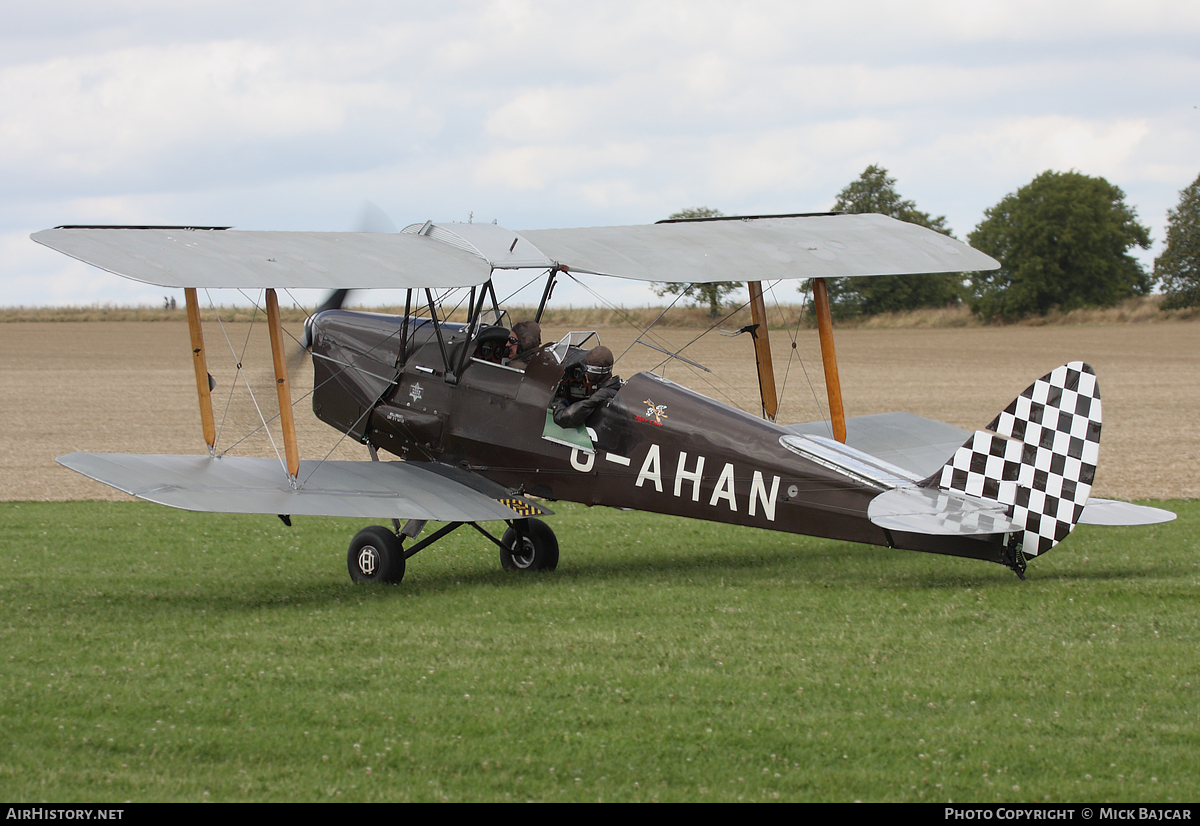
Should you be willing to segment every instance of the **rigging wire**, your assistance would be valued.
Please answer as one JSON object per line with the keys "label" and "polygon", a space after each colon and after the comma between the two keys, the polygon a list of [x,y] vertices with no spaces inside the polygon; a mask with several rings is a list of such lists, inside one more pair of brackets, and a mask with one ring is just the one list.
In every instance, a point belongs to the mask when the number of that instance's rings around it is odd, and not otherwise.
{"label": "rigging wire", "polygon": [[[258,402],[244,366],[244,359],[260,309],[259,301],[239,289],[240,294],[252,304],[254,311],[239,355],[213,301],[210,291],[206,289],[205,293],[223,336],[236,364],[236,374],[231,384],[216,441],[218,441],[229,414],[238,379],[243,382],[260,420],[260,424],[222,450],[218,455],[225,455],[260,431],[264,431],[285,473],[287,468],[270,431],[269,424],[280,418],[279,413],[267,419]],[[319,386],[334,380],[342,372],[357,369],[354,363],[337,363],[342,367],[322,383],[291,401],[292,407],[315,393]],[[316,461],[312,469],[297,486],[302,487],[339,447],[349,434],[344,431],[335,444],[320,460]],[[359,356],[356,360],[366,358],[400,335],[401,331],[397,329]],[[312,314],[285,288],[284,293],[308,315]],[[297,346],[303,347],[302,342],[289,331],[284,331]],[[372,411],[369,407],[355,423],[356,427]],[[454,291],[450,290],[438,297],[439,304]]]}
{"label": "rigging wire", "polygon": [[674,307],[677,302],[683,298],[683,292],[680,292],[676,297],[645,329],[638,337],[634,339],[622,353],[617,360],[624,356],[636,344],[642,341],[642,336],[649,332],[668,311]]}
{"label": "rigging wire", "polygon": [[[576,284],[596,298],[603,305],[617,316],[632,328],[640,331],[642,335],[649,331],[650,327],[644,328],[630,317],[624,310],[611,303],[602,295],[594,290],[584,282],[579,280],[573,273],[568,271],[564,273],[576,283]],[[662,346],[667,342],[661,342]],[[668,349],[664,346],[663,349]]]}
{"label": "rigging wire", "polygon": [[[248,344],[253,325],[253,316],[251,327],[247,329],[247,335],[242,347],[241,356],[235,350],[228,334],[224,328],[219,311],[216,307],[209,290],[205,288],[205,293],[217,322],[234,357],[235,365],[235,375],[229,386],[229,390],[220,425],[215,438],[213,449],[216,450],[216,445],[219,441],[232,406],[233,397],[237,387],[238,380],[242,373],[243,367],[243,361]],[[235,441],[231,447],[235,446],[246,439],[245,435],[241,440]],[[228,447],[223,453],[228,451]]]}
{"label": "rigging wire", "polygon": [[[600,294],[569,272],[565,273],[578,285],[593,296],[611,311],[617,315],[634,329],[640,331],[635,343],[648,333],[666,312],[661,313],[650,326],[644,328],[636,322],[621,309],[610,303]],[[736,313],[748,306],[747,302],[735,308],[730,313],[717,321],[709,328],[698,335],[682,347],[673,352],[666,346],[655,348],[673,354],[656,365],[651,370],[662,370],[661,375],[665,378],[665,365],[673,361],[682,361],[686,363],[679,354]],[[711,372],[706,373],[697,373],[696,377],[706,385],[714,394],[718,394],[733,407],[739,406],[731,390],[726,387],[720,387],[710,378]],[[667,309],[675,305],[684,296],[680,293]],[[659,340],[664,345],[669,342],[655,336],[650,336],[651,341]],[[623,357],[632,348],[632,344],[622,353]]]}
{"label": "rigging wire", "polygon": [[[309,390],[292,402],[293,408],[301,401],[315,394],[318,389],[328,383],[335,380],[341,374],[350,370],[357,370],[356,365],[357,361],[376,354],[389,342],[394,340],[401,335],[403,329],[399,328],[372,346],[368,351],[361,354],[355,362],[338,362],[327,357],[321,357],[326,361],[339,365],[340,370],[332,371],[330,376],[325,381]],[[325,455],[321,459],[317,460],[311,471],[299,482],[298,487],[302,487],[321,466],[326,462],[348,437],[349,433],[343,431],[339,438]],[[367,408],[354,423],[354,429],[371,413],[373,408]],[[295,343],[303,348],[302,342],[293,335],[288,333]],[[296,302],[290,291],[284,290],[295,303],[303,308],[300,302]],[[428,452],[422,451],[429,460],[433,458]],[[250,438],[251,433],[244,438]],[[269,421],[274,421],[277,416]],[[306,311],[306,315],[312,315]]]}
{"label": "rigging wire", "polygon": [[[807,383],[814,400],[814,404],[822,420],[827,422],[829,426],[829,436],[833,439],[832,415],[827,413],[825,408],[821,402],[812,380],[811,376],[804,365],[803,361],[801,361]],[[806,290],[802,294],[802,314],[805,307],[808,307],[808,301],[812,299],[812,279],[807,280]],[[800,320],[798,318],[797,325],[797,331],[799,328]],[[804,299],[805,295],[809,299]]]}
{"label": "rigging wire", "polygon": [[[621,309],[610,303],[600,294],[569,272],[565,273],[574,280],[576,284],[591,294],[606,307],[617,315],[631,327],[640,332],[634,343],[642,342],[650,347],[650,343],[641,340],[665,314],[666,310],[661,313],[649,327],[644,328],[636,322]],[[658,349],[664,352],[672,353],[671,357],[655,365],[652,370],[662,370],[662,374],[665,379],[665,364],[677,360],[687,363],[679,354],[705,334],[709,332],[730,316],[726,317],[715,322],[714,326],[673,352],[665,346],[668,342],[656,336],[648,336],[651,342],[661,342],[661,346],[651,348]],[[709,387],[714,394],[719,394],[734,407],[738,406],[732,395],[724,388],[719,387],[709,378],[711,371],[696,376]],[[667,309],[667,311],[684,296],[680,293]],[[744,308],[746,304],[735,309],[731,315]],[[633,345],[631,344],[621,355],[627,354]]]}
{"label": "rigging wire", "polygon": [[[241,378],[258,415],[268,439],[286,475],[287,472],[286,463],[280,453],[267,424],[267,420],[263,413],[243,368],[243,362],[236,351],[223,324],[212,300],[211,293],[206,288],[205,293],[216,316],[218,324],[233,356],[237,361],[237,373],[234,380],[231,384],[229,402],[232,402],[233,388],[239,376]],[[243,358],[258,315],[259,306],[257,299],[250,299],[242,289],[238,292],[253,303],[254,311],[243,347]],[[219,455],[225,455],[232,448],[249,438],[251,434],[247,434],[243,439],[239,440],[223,450]],[[257,432],[257,428],[252,433]],[[222,426],[224,422],[223,415]]]}
{"label": "rigging wire", "polygon": [[[715,320],[711,326],[703,330],[684,345],[677,352],[681,353],[702,338],[718,328],[732,317],[746,308],[751,303],[747,300],[734,308],[722,318]],[[731,392],[735,392],[719,386],[711,379],[705,376],[697,375],[696,377],[705,383],[713,393],[720,393],[731,406],[741,408]],[[656,370],[662,368],[665,378],[665,366],[670,359],[661,362],[652,368]],[[732,384],[726,380],[728,387],[732,388]]]}
{"label": "rigging wire", "polygon": [[[565,273],[577,284],[633,328],[642,332],[639,338],[649,332],[662,317],[666,310],[648,327],[644,329],[622,310],[609,302],[603,296],[581,281],[572,272]],[[715,321],[715,322],[681,347],[675,350],[671,357],[660,362],[653,367],[653,371],[661,370],[665,379],[665,364],[679,359],[681,353],[749,305],[748,300],[733,308],[727,315]],[[696,375],[712,392],[720,395],[734,407],[740,406],[727,387],[721,387],[704,375]],[[683,297],[680,293],[667,309],[669,309]],[[623,357],[632,348],[632,344],[622,353]]]}
{"label": "rigging wire", "polygon": [[498,303],[503,305],[538,280],[549,274],[551,270],[547,269],[543,271],[540,270],[522,286],[510,292],[505,298],[501,299]]}
{"label": "rigging wire", "polygon": [[[803,322],[807,301],[805,297],[811,295],[811,279],[807,279],[805,288],[801,292],[801,307],[794,329],[787,330],[791,345],[791,352],[785,369],[783,383],[780,389],[779,394],[781,402],[786,389],[793,357],[799,364],[813,397],[814,404],[818,414],[823,420],[827,420],[818,395],[815,389],[804,358],[799,354],[798,346],[799,332]],[[772,283],[769,289],[781,317],[784,317],[782,306],[775,288],[780,285],[778,281]]]}

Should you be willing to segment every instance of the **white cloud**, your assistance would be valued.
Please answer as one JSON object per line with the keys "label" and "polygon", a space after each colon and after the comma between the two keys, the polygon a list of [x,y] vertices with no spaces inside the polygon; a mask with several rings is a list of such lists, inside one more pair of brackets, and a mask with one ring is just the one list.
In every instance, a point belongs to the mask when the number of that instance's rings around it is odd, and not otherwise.
{"label": "white cloud", "polygon": [[[66,222],[191,222],[265,229],[348,229],[363,198],[381,204],[396,222],[494,217],[514,228],[645,222],[686,206],[707,205],[732,213],[823,209],[870,162],[886,166],[921,209],[946,216],[963,236],[987,207],[1049,167],[1105,176],[1124,189],[1143,216],[1159,216],[1195,176],[1200,132],[1196,86],[1200,6],[1192,2],[845,2],[562,2],[364,3],[352,8],[210,2],[167,6],[129,1],[104,6],[61,3],[52,25],[42,12],[15,10],[0,39],[0,233],[19,240],[32,230]],[[6,254],[0,274],[24,276],[30,259]],[[97,284],[120,281],[96,272]]]}
{"label": "white cloud", "polygon": [[1092,120],[1072,117],[1046,116],[1003,119],[972,123],[968,131],[943,133],[918,153],[928,161],[924,170],[933,174],[936,165],[970,168],[976,181],[993,183],[1022,178],[1027,180],[1045,170],[1065,171],[1075,169],[1089,175],[1109,177],[1118,180],[1129,173],[1149,132],[1149,125],[1145,119]]}
{"label": "white cloud", "polygon": [[69,175],[85,178],[148,163],[154,157],[184,163],[189,148],[223,146],[232,152],[241,144],[262,144],[314,135],[335,135],[344,129],[352,111],[369,109],[378,118],[390,121],[410,107],[409,96],[403,89],[380,82],[334,82],[304,76],[273,48],[245,41],[228,41],[173,47],[139,47],[76,57],[66,57],[0,69],[0,101],[6,114],[0,122],[0,164],[16,173],[35,163],[48,175]]}
{"label": "white cloud", "polygon": [[494,150],[476,164],[475,181],[481,184],[502,186],[515,190],[545,189],[549,184],[563,185],[565,179],[591,178],[599,174],[610,174],[644,165],[649,157],[645,146],[640,144],[604,144],[595,148],[572,145],[543,145]]}

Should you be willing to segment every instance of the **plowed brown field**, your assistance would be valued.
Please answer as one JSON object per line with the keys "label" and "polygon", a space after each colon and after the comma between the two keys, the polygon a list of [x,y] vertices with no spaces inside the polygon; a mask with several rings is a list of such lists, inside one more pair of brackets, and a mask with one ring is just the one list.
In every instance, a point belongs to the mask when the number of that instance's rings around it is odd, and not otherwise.
{"label": "plowed brown field", "polygon": [[[1034,379],[1068,360],[1083,360],[1094,366],[1105,407],[1096,495],[1123,498],[1192,498],[1200,496],[1200,435],[1192,418],[1200,402],[1200,322],[1095,326],[914,330],[848,330],[837,333],[837,347],[847,416],[904,410],[971,429],[983,426]],[[73,451],[165,453],[203,453],[186,323],[175,322],[0,323],[0,388],[4,426],[0,433],[0,500],[54,500],[128,497],[56,465],[53,457]],[[245,388],[230,396],[239,358],[256,387],[257,402],[269,418],[275,405],[266,327],[236,323],[205,326],[210,370],[219,383],[213,401],[222,428],[218,448],[228,447],[257,425],[258,419]],[[759,406],[750,337],[727,338],[712,332],[685,348],[683,355],[713,370],[709,374],[675,360],[666,366],[667,377],[720,400],[757,413]],[[787,332],[771,332],[778,384],[783,388],[779,421],[796,422],[827,418],[827,404],[815,331],[800,331],[794,351]],[[296,404],[302,457],[365,458],[365,450],[316,420],[306,400]],[[666,357],[639,343],[618,361],[617,372],[625,376],[658,365]],[[667,330],[649,340],[674,351],[698,336],[700,331]],[[620,355],[636,337],[636,331],[604,328],[600,339]],[[261,429],[232,451],[246,455],[275,455]],[[311,388],[312,370],[306,361],[293,377],[293,397],[298,400]],[[565,330],[547,329],[543,339],[557,339]]]}

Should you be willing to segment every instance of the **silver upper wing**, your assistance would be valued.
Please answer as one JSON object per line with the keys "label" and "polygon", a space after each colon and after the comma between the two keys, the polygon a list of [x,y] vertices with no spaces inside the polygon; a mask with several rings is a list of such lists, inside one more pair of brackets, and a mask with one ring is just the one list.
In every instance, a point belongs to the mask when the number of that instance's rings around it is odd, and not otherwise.
{"label": "silver upper wing", "polygon": [[999,262],[957,240],[925,228],[878,214],[848,214],[719,220],[601,228],[533,230],[518,233],[549,257],[572,270],[657,282],[708,282],[722,280],[761,280],[975,271],[997,269]]}
{"label": "silver upper wing", "polygon": [[59,228],[40,231],[30,236],[35,241],[84,262],[137,281],[173,288],[317,288],[446,288],[480,285],[491,277],[491,265],[477,254],[423,235],[391,233],[264,232],[177,228],[109,228]]}
{"label": "silver upper wing", "polygon": [[32,240],[75,258],[131,279],[166,287],[231,288],[443,288],[481,285],[495,269],[563,267],[568,270],[657,282],[703,282],[975,271],[998,268],[997,261],[948,236],[882,215],[858,214],[752,218],[630,226],[512,231],[493,224],[415,224],[398,233],[251,232],[209,228],[62,227],[33,233]]}

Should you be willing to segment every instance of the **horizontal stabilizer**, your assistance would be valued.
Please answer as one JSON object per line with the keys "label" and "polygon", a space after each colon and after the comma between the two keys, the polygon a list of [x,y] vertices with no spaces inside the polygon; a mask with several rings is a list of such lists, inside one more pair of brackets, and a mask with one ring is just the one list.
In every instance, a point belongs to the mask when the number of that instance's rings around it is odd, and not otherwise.
{"label": "horizontal stabilizer", "polygon": [[[1079,361],[1061,366],[1034,382],[985,428],[969,435],[940,470],[914,488],[903,487],[880,494],[869,504],[869,519],[882,528],[929,534],[963,534],[1012,533],[1010,544],[1028,556],[1044,554],[1066,537],[1077,524],[1106,525],[1151,525],[1173,520],[1175,515],[1165,510],[1088,496],[1096,473],[1102,416],[1100,395],[1093,369]],[[945,430],[922,428],[934,452],[943,452],[955,429],[938,425]],[[868,435],[883,435],[883,449],[901,446],[907,439],[886,434],[894,420],[867,427]]]}
{"label": "horizontal stabilizer", "polygon": [[849,445],[822,436],[806,435],[783,435],[778,442],[789,450],[811,461],[842,474],[858,482],[882,488],[890,488],[916,484],[922,477]]}
{"label": "horizontal stabilizer", "polygon": [[[949,424],[904,412],[890,412],[846,418],[846,445],[915,474],[919,479],[925,479],[941,469],[971,433]],[[828,420],[784,426],[796,434],[815,436],[833,436],[832,424]]]}
{"label": "horizontal stabilizer", "polygon": [[86,476],[148,501],[191,511],[230,513],[409,519],[461,522],[516,519],[531,515],[498,502],[501,497],[526,511],[530,506],[542,514],[547,511],[526,500],[514,501],[504,488],[472,474],[470,479],[455,479],[456,469],[411,462],[301,461],[298,477],[301,487],[294,489],[278,461],[272,459],[183,455],[156,455],[75,453],[57,458],[59,463]]}
{"label": "horizontal stabilizer", "polygon": [[1092,498],[1088,498],[1078,524],[1085,524],[1101,526],[1140,526],[1165,523],[1177,519],[1176,514],[1167,510],[1115,500]]}
{"label": "horizontal stabilizer", "polygon": [[868,508],[868,516],[872,523],[884,529],[934,535],[954,535],[977,536],[1012,532],[1018,528],[1008,516],[1006,507],[996,502],[930,488],[906,487],[887,491],[871,501]]}

